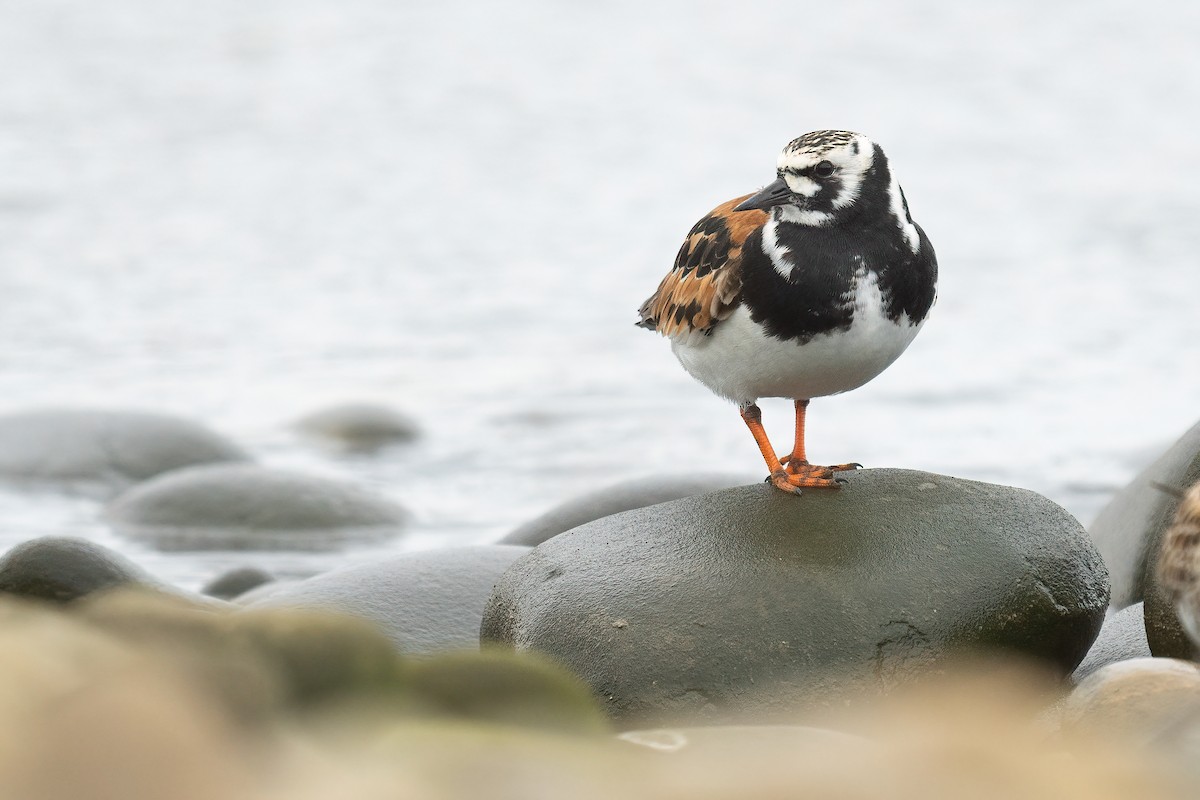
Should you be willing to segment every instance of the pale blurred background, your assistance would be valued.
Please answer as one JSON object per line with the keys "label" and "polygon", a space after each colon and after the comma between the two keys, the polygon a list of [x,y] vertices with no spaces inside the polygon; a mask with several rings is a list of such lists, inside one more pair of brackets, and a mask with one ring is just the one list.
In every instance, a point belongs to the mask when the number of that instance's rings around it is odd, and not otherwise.
{"label": "pale blurred background", "polygon": [[[1178,2],[1009,2],[1002,7],[926,2],[401,3],[382,0],[0,1],[0,411],[73,405],[165,410],[202,421],[238,439],[268,463],[349,479],[382,491],[416,512],[413,534],[392,549],[491,540],[557,501],[592,487],[647,473],[688,470],[761,472],[757,451],[734,410],[685,376],[662,339],[633,327],[636,307],[657,285],[691,224],[714,205],[771,181],[777,150],[798,134],[825,126],[859,130],[882,142],[941,261],[940,301],[922,334],[898,364],[860,391],[812,404],[809,453],[817,460],[915,468],[1034,488],[1086,521],[1144,462],[1200,418],[1200,6]],[[108,534],[92,500],[0,491],[1,545],[53,532],[89,536],[129,553],[164,577],[192,586],[245,556],[150,553]],[[426,432],[420,443],[370,459],[333,459],[300,445],[284,427],[302,413],[343,400],[381,401],[413,416]],[[782,447],[791,433],[787,403],[765,403],[766,424]],[[327,553],[297,568],[317,570],[349,557]]]}

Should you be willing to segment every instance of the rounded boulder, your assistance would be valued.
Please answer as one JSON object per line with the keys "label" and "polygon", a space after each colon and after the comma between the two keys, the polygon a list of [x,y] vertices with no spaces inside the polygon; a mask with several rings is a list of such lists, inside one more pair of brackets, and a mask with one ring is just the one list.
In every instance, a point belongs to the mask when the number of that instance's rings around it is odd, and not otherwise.
{"label": "rounded boulder", "polygon": [[797,712],[831,704],[847,688],[888,687],[916,678],[940,660],[974,650],[998,650],[1041,659],[1065,674],[1078,665],[1101,626],[1108,596],[1105,566],[1081,526],[1063,509],[1034,492],[909,470],[879,469],[847,474],[848,485],[838,492],[811,490],[798,498],[761,483],[679,500],[600,519],[551,539],[513,565],[499,582],[484,614],[482,640],[546,653],[583,677],[622,722],[722,722],[794,720]]}
{"label": "rounded boulder", "polygon": [[272,583],[275,579],[273,575],[266,571],[257,567],[243,566],[228,571],[217,576],[202,587],[201,594],[225,600],[232,600],[258,587]]}
{"label": "rounded boulder", "polygon": [[54,409],[0,414],[0,477],[13,481],[112,495],[135,483],[169,471],[198,464],[247,461],[250,457],[238,446],[206,428],[188,420],[161,414],[126,411]]}
{"label": "rounded boulder", "polygon": [[483,609],[497,580],[516,559],[530,551],[525,547],[502,545],[484,545],[407,553],[374,562],[346,567],[275,589],[262,597],[245,604],[246,608],[302,607],[333,611],[365,618],[380,627],[404,654],[424,654],[453,649],[478,649]]}
{"label": "rounded boulder", "polygon": [[97,592],[125,585],[158,586],[158,582],[142,569],[118,553],[87,540],[67,537],[42,537],[19,544],[0,557],[0,592],[30,599],[67,603]]}
{"label": "rounded boulder", "polygon": [[535,546],[558,534],[600,518],[633,509],[755,482],[755,478],[748,475],[714,473],[706,474],[657,475],[625,481],[569,499],[515,529],[500,541],[506,544]]}
{"label": "rounded boulder", "polygon": [[352,543],[380,541],[396,536],[404,526],[408,514],[397,504],[357,487],[323,478],[253,465],[213,465],[178,470],[135,486],[115,499],[106,510],[107,519],[119,533],[148,543],[161,550],[243,549],[248,550],[330,550]]}

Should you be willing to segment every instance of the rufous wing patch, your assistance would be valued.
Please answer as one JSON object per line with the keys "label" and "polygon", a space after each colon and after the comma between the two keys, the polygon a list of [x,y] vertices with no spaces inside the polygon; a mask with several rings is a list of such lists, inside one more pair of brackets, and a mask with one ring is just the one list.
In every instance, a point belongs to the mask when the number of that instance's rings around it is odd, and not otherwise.
{"label": "rufous wing patch", "polygon": [[759,209],[734,213],[733,209],[750,195],[744,195],[719,206],[693,226],[678,254],[673,267],[650,298],[641,307],[639,324],[672,338],[685,337],[694,332],[705,332],[730,315],[740,302],[742,249],[747,238],[767,222],[767,213]]}

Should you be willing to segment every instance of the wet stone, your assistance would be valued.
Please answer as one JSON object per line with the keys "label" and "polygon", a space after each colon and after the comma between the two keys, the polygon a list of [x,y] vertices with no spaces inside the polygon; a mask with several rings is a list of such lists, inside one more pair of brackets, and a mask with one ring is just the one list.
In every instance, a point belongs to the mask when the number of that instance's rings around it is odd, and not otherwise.
{"label": "wet stone", "polygon": [[550,539],[517,562],[501,578],[483,616],[482,641],[545,653],[582,676],[621,724],[795,720],[798,712],[834,703],[847,689],[889,688],[923,675],[929,667],[963,651],[998,650],[1036,658],[1066,675],[1080,662],[1100,627],[1108,599],[1105,566],[1081,526],[1059,506],[1029,491],[907,470],[879,469],[847,474],[848,485],[839,492],[809,491],[797,498],[762,483],[674,501],[600,519]]}
{"label": "wet stone", "polygon": [[143,412],[69,409],[49,409],[0,415],[0,478],[37,487],[75,490],[108,497],[136,483],[168,471],[198,464],[247,461],[249,457],[240,447],[197,423],[172,416]]}
{"label": "wet stone", "polygon": [[625,481],[566,500],[538,517],[521,525],[503,538],[501,543],[535,546],[560,533],[600,518],[625,511],[736,486],[760,482],[753,475],[720,473],[694,474],[656,475]]}
{"label": "wet stone", "polygon": [[93,593],[125,585],[157,585],[157,581],[139,567],[118,553],[86,540],[66,537],[42,537],[19,544],[0,557],[0,592],[25,598],[63,603],[74,601]]}
{"label": "wet stone", "polygon": [[404,527],[408,515],[398,504],[352,485],[309,475],[251,465],[218,465],[183,469],[140,484],[115,499],[106,510],[106,518],[118,532],[163,550],[235,549],[240,550],[333,550],[352,543],[377,542],[395,537]]}
{"label": "wet stone", "polygon": [[247,608],[303,607],[327,610],[357,616],[375,623],[405,654],[424,654],[453,649],[479,649],[479,629],[485,604],[495,584],[506,569],[530,548],[506,545],[485,545],[406,553],[371,563],[354,565],[280,587],[246,604]]}

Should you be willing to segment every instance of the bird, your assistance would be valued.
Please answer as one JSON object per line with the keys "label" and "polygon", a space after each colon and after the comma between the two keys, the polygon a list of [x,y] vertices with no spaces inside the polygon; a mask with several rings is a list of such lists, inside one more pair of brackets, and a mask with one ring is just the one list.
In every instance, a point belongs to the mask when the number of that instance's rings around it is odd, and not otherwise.
{"label": "bird", "polygon": [[1154,487],[1179,499],[1173,522],[1164,533],[1158,563],[1158,578],[1167,598],[1175,608],[1178,617],[1192,642],[1200,645],[1200,480],[1186,490],[1155,483]]}
{"label": "bird", "polygon": [[[806,488],[839,488],[845,481],[836,474],[862,467],[855,462],[821,467],[808,461],[805,446],[806,413],[810,400],[856,389],[877,376],[904,352],[924,324],[937,296],[937,260],[931,241],[913,220],[906,198],[882,148],[862,133],[839,130],[816,130],[792,140],[777,158],[776,180],[758,191],[721,204],[693,225],[666,277],[639,309],[637,325],[669,337],[673,353],[686,371],[716,394],[736,404],[768,467],[770,484],[794,495]],[[794,400],[795,434],[791,454],[779,457],[764,430],[758,400],[767,396]]]}

